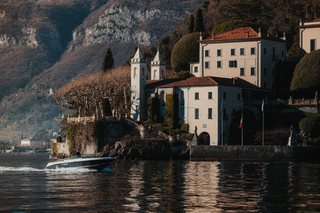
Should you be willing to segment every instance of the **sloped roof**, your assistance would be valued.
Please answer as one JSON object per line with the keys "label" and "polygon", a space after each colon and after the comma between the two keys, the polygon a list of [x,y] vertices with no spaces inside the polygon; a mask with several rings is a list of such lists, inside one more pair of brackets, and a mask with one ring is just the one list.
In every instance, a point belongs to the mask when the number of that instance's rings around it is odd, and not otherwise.
{"label": "sloped roof", "polygon": [[244,40],[251,40],[264,39],[273,40],[281,42],[286,42],[278,37],[270,36],[268,34],[261,32],[260,35],[254,30],[250,27],[241,27],[243,28],[238,28],[227,32],[211,36],[211,37],[201,40],[201,42],[220,42],[225,41]]}
{"label": "sloped roof", "polygon": [[209,86],[225,86],[242,87],[247,88],[258,89],[260,88],[242,79],[237,77],[235,78],[225,78],[206,76],[204,77],[192,77],[185,79],[175,79],[153,80],[149,80],[148,79],[146,88],[162,88],[183,87],[190,87]]}
{"label": "sloped roof", "polygon": [[311,28],[320,27],[320,19],[316,19],[310,22],[303,23],[303,24],[298,27],[301,28]]}

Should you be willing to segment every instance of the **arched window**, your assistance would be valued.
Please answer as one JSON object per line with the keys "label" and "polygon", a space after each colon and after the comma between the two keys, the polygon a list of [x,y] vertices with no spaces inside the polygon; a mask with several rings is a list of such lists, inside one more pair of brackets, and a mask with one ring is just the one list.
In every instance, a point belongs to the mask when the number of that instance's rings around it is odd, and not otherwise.
{"label": "arched window", "polygon": [[155,80],[156,76],[157,71],[155,69],[154,71],[154,78]]}
{"label": "arched window", "polygon": [[182,91],[180,91],[179,96],[179,113],[180,123],[184,123],[184,115],[185,107],[184,102],[185,104],[184,96],[184,92]]}
{"label": "arched window", "polygon": [[165,94],[163,90],[160,94],[160,105],[161,113],[160,111],[161,115],[161,116],[165,116]]}
{"label": "arched window", "polygon": [[137,74],[137,68],[135,66],[134,71],[134,78]]}

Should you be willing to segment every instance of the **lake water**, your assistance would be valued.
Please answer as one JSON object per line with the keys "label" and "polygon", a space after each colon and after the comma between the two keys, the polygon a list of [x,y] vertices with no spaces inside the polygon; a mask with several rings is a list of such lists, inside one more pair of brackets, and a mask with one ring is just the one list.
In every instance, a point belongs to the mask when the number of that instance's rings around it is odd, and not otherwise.
{"label": "lake water", "polygon": [[0,154],[0,212],[7,212],[157,212],[320,212],[320,165],[309,163],[277,162],[237,162],[203,161],[199,162],[187,161],[140,161],[118,160],[107,169],[101,172],[71,169],[65,170],[44,170],[45,165],[49,162],[49,154],[36,153],[32,154]]}

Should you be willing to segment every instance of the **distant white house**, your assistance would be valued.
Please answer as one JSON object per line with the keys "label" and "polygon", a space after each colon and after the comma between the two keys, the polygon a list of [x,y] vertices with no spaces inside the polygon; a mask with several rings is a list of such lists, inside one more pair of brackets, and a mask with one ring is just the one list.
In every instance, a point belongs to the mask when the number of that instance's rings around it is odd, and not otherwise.
{"label": "distant white house", "polygon": [[299,34],[300,44],[299,42],[301,53],[300,51],[301,56],[302,56],[313,51],[314,50],[320,49],[320,19],[316,19],[316,20],[309,22],[304,22],[300,21],[299,28]]}
{"label": "distant white house", "polygon": [[21,147],[30,147],[31,146],[31,142],[30,139],[22,139],[21,142]]}

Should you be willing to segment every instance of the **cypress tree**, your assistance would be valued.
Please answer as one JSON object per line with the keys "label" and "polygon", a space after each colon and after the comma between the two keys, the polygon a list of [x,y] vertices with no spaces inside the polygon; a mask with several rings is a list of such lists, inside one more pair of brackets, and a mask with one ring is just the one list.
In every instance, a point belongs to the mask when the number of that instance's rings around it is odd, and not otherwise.
{"label": "cypress tree", "polygon": [[194,32],[204,32],[205,30],[205,29],[203,21],[203,16],[202,9],[199,8],[196,12],[196,14],[194,22]]}
{"label": "cypress tree", "polygon": [[108,48],[104,57],[104,59],[102,65],[101,71],[104,72],[105,72],[113,68],[114,68],[114,62],[113,55],[110,49],[111,48]]}
{"label": "cypress tree", "polygon": [[191,14],[189,17],[189,23],[188,30],[189,34],[193,32],[194,30],[194,16]]}

